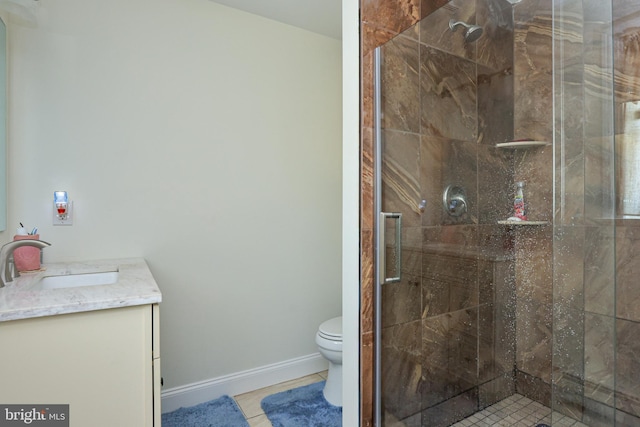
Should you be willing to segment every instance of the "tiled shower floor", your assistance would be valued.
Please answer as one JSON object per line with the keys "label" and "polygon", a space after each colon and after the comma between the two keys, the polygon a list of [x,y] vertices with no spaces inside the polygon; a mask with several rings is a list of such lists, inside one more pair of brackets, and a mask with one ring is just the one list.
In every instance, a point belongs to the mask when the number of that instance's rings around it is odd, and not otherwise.
{"label": "tiled shower floor", "polygon": [[[457,423],[453,424],[453,427],[535,427],[539,424],[544,424],[551,425],[551,410],[547,407],[539,403],[518,394],[515,394]],[[588,427],[588,426],[569,417],[556,413],[554,417],[553,427]]]}

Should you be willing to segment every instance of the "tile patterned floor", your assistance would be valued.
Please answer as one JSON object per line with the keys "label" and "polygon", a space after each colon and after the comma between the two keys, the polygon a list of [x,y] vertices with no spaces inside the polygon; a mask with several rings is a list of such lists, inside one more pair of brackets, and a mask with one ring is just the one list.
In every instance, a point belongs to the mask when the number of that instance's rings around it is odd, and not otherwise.
{"label": "tile patterned floor", "polygon": [[[453,425],[453,427],[534,427],[541,423],[551,425],[551,409],[539,403],[518,394],[515,394]],[[553,427],[589,427],[584,424],[571,418],[558,413],[554,413],[553,418]]]}
{"label": "tile patterned floor", "polygon": [[[543,405],[518,394],[515,394],[453,425],[452,427],[534,427],[541,423],[551,425],[551,410]],[[260,404],[263,398],[272,394],[326,380],[327,372],[322,372],[243,394],[233,397],[242,411],[250,427],[272,427],[272,425],[262,410]],[[589,427],[584,424],[569,417],[555,413],[553,419],[553,427]]]}
{"label": "tile patterned floor", "polygon": [[250,427],[272,427],[272,425],[262,410],[260,404],[263,398],[269,395],[280,392],[322,381],[327,379],[327,371],[318,373],[307,376],[250,392],[239,395],[233,397],[243,413]]}

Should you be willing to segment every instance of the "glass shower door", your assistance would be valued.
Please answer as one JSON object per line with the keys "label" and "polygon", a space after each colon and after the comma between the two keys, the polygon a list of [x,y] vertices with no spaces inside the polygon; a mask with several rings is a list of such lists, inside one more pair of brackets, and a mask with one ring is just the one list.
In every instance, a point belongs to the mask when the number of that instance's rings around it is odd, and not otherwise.
{"label": "glass shower door", "polygon": [[[512,45],[511,6],[489,8],[488,3],[459,2],[453,1],[377,49],[375,62],[377,114],[376,121],[378,211],[402,216],[400,231],[395,223],[377,229],[384,232],[384,246],[378,246],[378,273],[401,267],[396,281],[387,281],[379,276],[376,299],[377,325],[376,353],[376,417],[378,426],[448,426],[514,393],[515,337],[513,237],[509,228],[497,223],[511,216],[514,185],[513,152],[494,145],[513,139],[513,89],[512,56],[503,54],[505,45]],[[482,22],[484,31],[502,36],[493,45],[482,39],[471,40],[461,31],[453,31],[449,20]],[[479,59],[480,45],[490,58]]]}
{"label": "glass shower door", "polygon": [[[376,427],[436,427],[453,425],[471,415],[486,416],[486,409],[500,401],[501,408],[515,402],[528,408],[526,421],[534,425],[640,426],[640,389],[636,380],[640,374],[640,292],[637,285],[640,243],[637,185],[640,167],[637,160],[640,113],[640,5],[633,1],[487,0],[451,0],[376,50],[376,214],[384,213],[378,223],[376,310]],[[516,182],[523,182],[527,220],[513,221]],[[466,26],[480,26],[482,37],[465,35]]]}
{"label": "glass shower door", "polygon": [[[614,105],[624,106],[629,94],[627,77],[615,78],[614,56],[624,61],[627,49],[615,49],[614,41],[615,9],[625,3],[614,1],[590,2],[568,2],[554,1],[555,24],[554,49],[557,53],[554,64],[555,110],[556,121],[553,259],[554,265],[553,288],[553,356],[552,360],[553,410],[552,422],[557,425],[572,419],[588,426],[636,425],[640,420],[623,422],[622,412],[616,415],[617,402],[616,381],[626,381],[616,373],[617,367],[617,327],[622,325],[616,318],[616,188],[615,141],[624,129],[615,130],[625,120],[622,115],[615,119]],[[630,16],[621,20],[626,26]]]}

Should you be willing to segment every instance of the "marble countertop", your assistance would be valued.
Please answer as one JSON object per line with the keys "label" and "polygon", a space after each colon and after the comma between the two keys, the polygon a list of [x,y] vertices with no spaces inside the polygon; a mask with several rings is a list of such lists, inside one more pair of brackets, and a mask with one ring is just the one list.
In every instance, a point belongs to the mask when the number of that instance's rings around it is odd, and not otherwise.
{"label": "marble countertop", "polygon": [[[0,289],[0,322],[46,316],[123,307],[157,303],[161,302],[162,295],[144,259],[140,258],[128,258],[93,261],[43,264],[41,271],[25,273]],[[116,283],[104,285],[87,286],[45,290],[37,289],[37,284],[41,278],[48,276],[105,272],[118,271],[118,279]]]}

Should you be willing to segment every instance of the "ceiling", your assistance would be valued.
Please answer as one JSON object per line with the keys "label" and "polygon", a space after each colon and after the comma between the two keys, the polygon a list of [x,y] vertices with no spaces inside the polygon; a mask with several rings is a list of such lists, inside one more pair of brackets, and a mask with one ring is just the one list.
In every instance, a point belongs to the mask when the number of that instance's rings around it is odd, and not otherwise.
{"label": "ceiling", "polygon": [[341,40],[341,10],[342,0],[211,0],[217,3],[274,20],[333,38]]}

